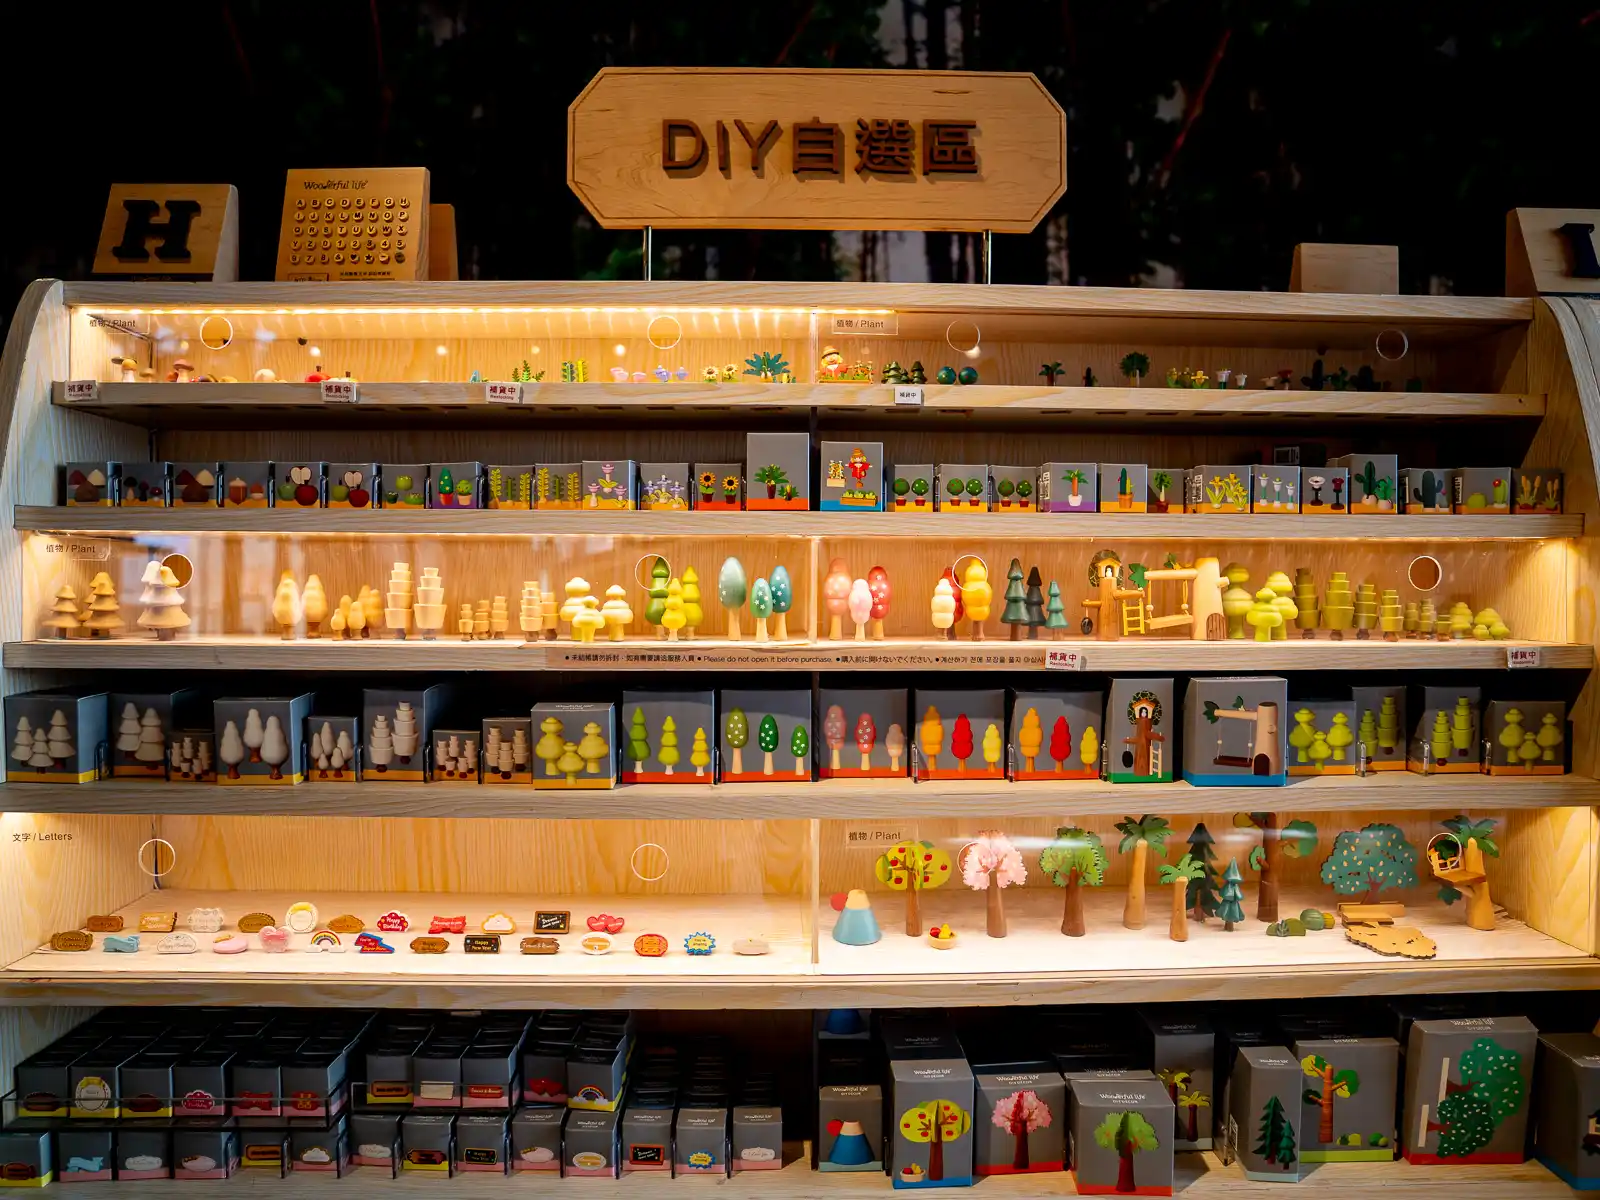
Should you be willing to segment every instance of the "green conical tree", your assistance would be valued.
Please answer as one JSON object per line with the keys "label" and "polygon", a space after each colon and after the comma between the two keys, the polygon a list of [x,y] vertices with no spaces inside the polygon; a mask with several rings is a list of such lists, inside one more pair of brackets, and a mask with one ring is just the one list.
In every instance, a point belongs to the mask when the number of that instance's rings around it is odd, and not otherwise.
{"label": "green conical tree", "polygon": [[1026,603],[1026,594],[1023,582],[1024,576],[1019,560],[1014,558],[1011,563],[1007,573],[1008,583],[1004,594],[1005,606],[1000,617],[1001,623],[1009,626],[1011,640],[1020,640],[1022,631],[1029,621]]}

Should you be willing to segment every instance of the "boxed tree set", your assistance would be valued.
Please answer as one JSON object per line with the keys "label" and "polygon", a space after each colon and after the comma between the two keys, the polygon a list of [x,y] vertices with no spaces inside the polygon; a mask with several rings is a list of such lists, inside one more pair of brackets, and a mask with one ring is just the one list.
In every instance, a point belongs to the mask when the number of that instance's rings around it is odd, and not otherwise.
{"label": "boxed tree set", "polygon": [[713,784],[717,774],[709,752],[703,764],[685,760],[682,745],[687,742],[692,760],[697,746],[712,751],[717,730],[715,693],[708,691],[623,691],[620,716],[624,728],[621,777],[623,783]]}
{"label": "boxed tree set", "polygon": [[1005,742],[1005,692],[998,689],[946,691],[919,688],[912,693],[912,711],[916,716],[916,745],[919,752],[914,761],[914,777],[920,780],[963,778],[1004,779],[1003,753]]}
{"label": "boxed tree set", "polygon": [[720,771],[721,782],[742,783],[772,782],[777,779],[811,781],[811,693],[787,688],[763,691],[724,690],[718,697]]}
{"label": "boxed tree set", "polygon": [[1009,778],[1016,780],[1094,779],[1099,777],[1105,692],[1017,691],[1012,694],[1008,756]]}
{"label": "boxed tree set", "polygon": [[821,714],[821,739],[817,748],[818,778],[905,778],[909,768],[908,699],[907,689],[824,688],[819,691],[818,710]]}

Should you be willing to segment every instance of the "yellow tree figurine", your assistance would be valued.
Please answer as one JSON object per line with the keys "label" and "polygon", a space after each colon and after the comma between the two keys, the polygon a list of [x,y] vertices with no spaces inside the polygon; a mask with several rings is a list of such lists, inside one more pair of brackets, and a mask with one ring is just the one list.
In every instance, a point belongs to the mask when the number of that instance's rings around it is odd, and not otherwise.
{"label": "yellow tree figurine", "polygon": [[110,576],[105,572],[99,572],[92,579],[90,585],[90,603],[87,610],[87,618],[83,626],[91,638],[108,637],[112,635],[112,631],[124,627],[124,622],[120,615],[119,604]]}
{"label": "yellow tree figurine", "polygon": [[1227,584],[1222,596],[1222,609],[1227,622],[1229,639],[1244,639],[1247,635],[1244,626],[1244,617],[1253,604],[1253,594],[1246,586],[1249,579],[1249,569],[1236,562],[1232,562],[1223,567],[1223,576]]}
{"label": "yellow tree figurine", "polygon": [[972,640],[984,640],[984,623],[989,616],[993,595],[986,567],[982,561],[974,557],[967,564],[963,573],[962,596],[965,612],[971,622]]}
{"label": "yellow tree figurine", "polygon": [[301,614],[301,600],[298,586],[291,572],[285,569],[280,577],[271,606],[271,611],[274,621],[278,626],[283,640],[292,640]]}
{"label": "yellow tree figurine", "polygon": [[[626,590],[623,586],[614,584],[606,590],[606,599],[601,611],[611,641],[621,641],[626,636],[627,628],[633,619],[633,613],[628,603]],[[687,611],[685,607],[685,614],[687,619]]]}
{"label": "yellow tree figurine", "polygon": [[1021,727],[1018,733],[1018,748],[1023,760],[1023,771],[1030,772],[1035,771],[1035,761],[1043,743],[1043,730],[1036,708],[1030,706],[1025,712]]}
{"label": "yellow tree figurine", "polygon": [[938,757],[943,748],[944,731],[938,710],[930,705],[926,710],[919,727],[919,743],[925,762],[922,768],[931,773],[936,767]]}
{"label": "yellow tree figurine", "polygon": [[676,578],[672,578],[668,584],[666,601],[661,622],[662,626],[667,632],[667,640],[672,641],[678,640],[678,633],[686,624],[681,582]]}
{"label": "yellow tree figurine", "polygon": [[892,890],[905,892],[905,929],[907,936],[915,938],[922,934],[918,900],[919,891],[940,887],[949,881],[952,864],[949,855],[928,840],[903,842],[891,848],[878,858],[875,865],[875,877]]}
{"label": "yellow tree figurine", "polygon": [[691,749],[690,762],[695,768],[696,776],[703,777],[706,773],[706,767],[711,763],[705,730],[698,726],[694,733]]}
{"label": "yellow tree figurine", "polygon": [[697,574],[692,566],[687,566],[684,571],[681,579],[685,621],[684,634],[687,639],[692,640],[704,617],[701,601],[702,597]]}
{"label": "yellow tree figurine", "polygon": [[329,608],[327,596],[319,576],[313,573],[308,576],[301,598],[301,606],[306,625],[306,635],[308,639],[317,639],[320,635],[320,625],[328,618]]}
{"label": "yellow tree figurine", "polygon": [[558,717],[548,716],[540,722],[541,737],[534,750],[535,755],[546,763],[546,776],[554,776],[558,774],[557,761],[561,756],[564,743],[562,736],[563,724]]}
{"label": "yellow tree figurine", "polygon": [[988,768],[991,772],[997,770],[1002,754],[1003,746],[998,724],[990,723],[985,730],[981,745],[983,757]]}
{"label": "yellow tree figurine", "polygon": [[79,629],[80,618],[74,590],[70,586],[64,585],[56,591],[54,603],[50,611],[51,615],[42,622],[42,629],[56,629],[58,638],[66,638]]}

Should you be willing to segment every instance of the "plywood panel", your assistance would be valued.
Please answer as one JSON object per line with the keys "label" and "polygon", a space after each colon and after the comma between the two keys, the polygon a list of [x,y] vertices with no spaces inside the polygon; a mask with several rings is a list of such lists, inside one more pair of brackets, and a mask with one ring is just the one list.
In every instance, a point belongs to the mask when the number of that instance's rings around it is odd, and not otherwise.
{"label": "plywood panel", "polygon": [[93,1015],[96,1009],[83,1007],[45,1006],[0,1007],[0,1080],[12,1081],[14,1069],[21,1060],[47,1046]]}

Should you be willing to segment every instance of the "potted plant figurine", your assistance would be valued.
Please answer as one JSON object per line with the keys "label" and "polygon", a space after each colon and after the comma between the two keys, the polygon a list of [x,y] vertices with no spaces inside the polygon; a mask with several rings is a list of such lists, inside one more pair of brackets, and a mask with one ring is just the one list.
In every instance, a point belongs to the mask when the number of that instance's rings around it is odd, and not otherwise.
{"label": "potted plant figurine", "polygon": [[1121,359],[1119,366],[1121,373],[1130,380],[1131,386],[1136,387],[1141,386],[1142,378],[1148,374],[1150,364],[1148,356],[1140,352],[1130,352]]}

